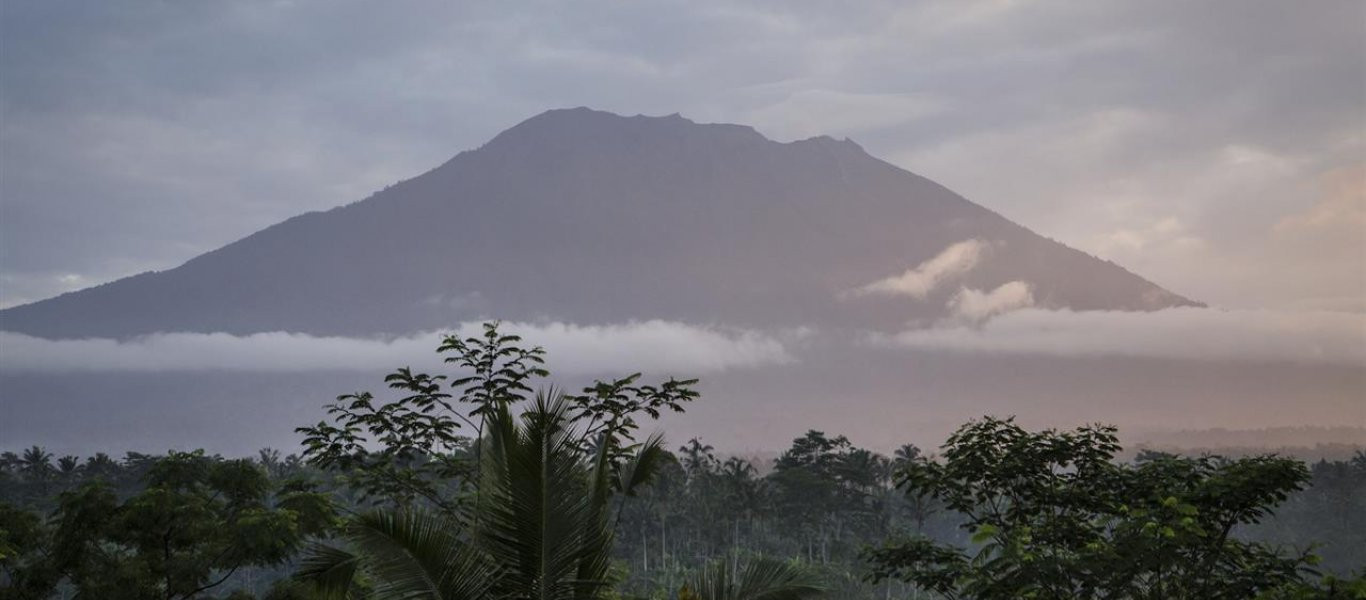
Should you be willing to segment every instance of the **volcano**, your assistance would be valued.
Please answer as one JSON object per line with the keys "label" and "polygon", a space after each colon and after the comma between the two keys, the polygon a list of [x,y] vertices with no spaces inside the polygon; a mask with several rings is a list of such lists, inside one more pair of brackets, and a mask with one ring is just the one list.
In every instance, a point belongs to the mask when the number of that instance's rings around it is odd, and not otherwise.
{"label": "volcano", "polygon": [[1113,264],[1047,239],[933,182],[870,155],[854,142],[821,137],[787,143],[773,142],[748,126],[695,123],[681,116],[627,117],[581,108],[545,112],[506,130],[478,149],[461,153],[435,169],[345,206],[289,219],[166,271],[145,273],[0,312],[0,328],[45,338],[128,337],[157,332],[299,332],[320,335],[393,335],[488,318],[596,323],[655,318],[759,328],[790,327],[885,328],[949,318],[969,304],[1011,294],[1014,304],[1073,310],[1153,310],[1196,303]]}

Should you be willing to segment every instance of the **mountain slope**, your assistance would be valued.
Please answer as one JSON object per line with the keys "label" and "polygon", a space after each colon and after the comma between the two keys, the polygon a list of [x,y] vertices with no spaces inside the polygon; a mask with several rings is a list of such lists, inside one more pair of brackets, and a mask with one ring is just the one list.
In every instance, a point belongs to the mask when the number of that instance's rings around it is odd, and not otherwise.
{"label": "mountain slope", "polygon": [[[854,143],[824,137],[784,144],[771,141],[746,126],[697,124],[677,116],[628,118],[581,108],[546,112],[503,132],[484,146],[354,204],[290,219],[164,272],[148,273],[0,312],[0,328],[43,337],[124,337],[160,331],[247,333],[278,330],[345,335],[391,334],[443,327],[474,318],[555,319],[584,323],[663,318],[751,327],[834,326],[881,327],[946,316],[951,298],[963,287],[988,291],[1011,281],[1027,282],[1036,305],[1079,310],[1146,310],[1193,303],[1120,268],[1036,234],[927,180],[870,156]],[[922,297],[848,297],[847,292],[913,267],[963,240],[982,240],[990,249],[978,266]]]}

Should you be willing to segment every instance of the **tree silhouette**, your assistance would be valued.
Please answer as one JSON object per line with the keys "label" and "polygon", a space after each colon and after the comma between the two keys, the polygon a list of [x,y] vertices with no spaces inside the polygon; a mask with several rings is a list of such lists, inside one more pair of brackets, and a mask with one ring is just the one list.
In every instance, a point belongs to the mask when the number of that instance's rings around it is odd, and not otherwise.
{"label": "tree silhouette", "polygon": [[965,516],[974,547],[964,549],[918,537],[868,551],[875,579],[898,578],[952,598],[1251,598],[1301,581],[1313,559],[1309,554],[1283,556],[1267,545],[1239,540],[1231,534],[1235,527],[1266,519],[1273,507],[1304,486],[1308,474],[1302,462],[1270,456],[1234,460],[1164,456],[1131,466],[1113,461],[1119,448],[1113,427],[1095,426],[1069,431],[1028,432],[1008,420],[988,418],[962,426],[943,446],[943,461],[907,461],[899,473],[899,483],[914,493],[927,493]]}
{"label": "tree silhouette", "polygon": [[[330,595],[346,595],[361,579],[373,581],[380,597],[589,599],[601,597],[607,586],[613,536],[624,501],[647,483],[668,459],[658,435],[635,441],[639,418],[656,418],[696,397],[691,380],[669,380],[658,386],[638,385],[639,374],[593,385],[577,396],[548,391],[529,398],[532,381],[547,376],[541,348],[521,348],[520,337],[498,333],[498,323],[489,323],[480,338],[446,338],[439,351],[457,353],[445,361],[467,370],[465,374],[451,379],[399,369],[385,380],[408,395],[382,404],[367,392],[345,396],[327,408],[334,421],[304,428],[307,459],[316,465],[344,472],[378,469],[378,474],[349,480],[367,494],[398,500],[352,519],[344,529],[347,546],[316,546],[299,574]],[[454,497],[439,480],[455,476],[461,495]],[[473,440],[456,434],[462,428],[474,430]],[[513,407],[527,405],[518,416]]]}

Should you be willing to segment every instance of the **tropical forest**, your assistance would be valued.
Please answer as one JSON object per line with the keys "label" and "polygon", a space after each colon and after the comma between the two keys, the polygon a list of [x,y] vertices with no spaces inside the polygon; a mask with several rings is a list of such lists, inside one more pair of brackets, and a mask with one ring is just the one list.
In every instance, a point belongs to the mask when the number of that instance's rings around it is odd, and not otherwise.
{"label": "tropical forest", "polygon": [[810,429],[772,461],[719,454],[702,439],[668,440],[668,417],[702,401],[694,378],[647,381],[632,372],[576,391],[554,386],[551,359],[543,349],[488,322],[476,337],[447,336],[438,350],[449,369],[432,375],[400,367],[384,379],[382,392],[345,394],[320,409],[317,423],[299,425],[300,447],[229,458],[200,451],[57,457],[38,446],[0,456],[0,599],[227,599],[660,600],[1204,598],[1213,599],[1366,598],[1366,452],[1344,461],[1307,462],[1275,455],[1228,457],[1144,451],[1124,461],[1115,428],[1100,424],[1069,430],[1028,431],[1009,417],[984,416],[963,425],[937,449],[908,442],[887,455],[855,446],[843,435]]}

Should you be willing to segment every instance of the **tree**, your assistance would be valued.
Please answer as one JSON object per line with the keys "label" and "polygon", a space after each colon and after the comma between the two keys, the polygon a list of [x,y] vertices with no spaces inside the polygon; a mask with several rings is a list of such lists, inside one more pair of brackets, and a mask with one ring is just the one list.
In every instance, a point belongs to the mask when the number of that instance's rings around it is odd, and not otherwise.
{"label": "tree", "polygon": [[822,432],[812,430],[793,441],[793,445],[775,461],[774,469],[769,478],[775,485],[778,503],[794,522],[808,527],[823,522],[832,513],[838,510],[842,502],[842,487],[836,466],[852,446],[844,436],[829,438]]}
{"label": "tree", "polygon": [[[589,599],[601,597],[609,584],[610,550],[621,503],[647,481],[668,458],[658,435],[636,442],[637,418],[658,418],[664,410],[682,411],[682,404],[696,397],[692,380],[671,379],[658,386],[637,385],[639,374],[588,386],[580,396],[546,392],[529,399],[531,381],[548,375],[540,348],[523,349],[517,336],[500,334],[497,323],[489,323],[480,338],[447,338],[438,351],[457,353],[447,360],[473,373],[451,379],[401,369],[385,379],[409,395],[381,404],[367,393],[344,396],[328,409],[334,421],[300,429],[306,436],[305,457],[317,465],[345,472],[378,468],[379,475],[352,479],[364,492],[393,500],[350,521],[344,530],[346,545],[317,545],[298,574],[332,596],[344,595],[362,580],[374,581],[376,597]],[[473,440],[457,434],[460,429],[473,429]],[[516,417],[513,407],[527,402],[529,406]]]}
{"label": "tree", "polygon": [[1136,599],[1183,598],[1250,598],[1303,580],[1315,558],[1306,553],[1286,556],[1263,544],[1241,541],[1232,535],[1236,527],[1260,521],[1307,480],[1307,471],[1300,461],[1269,456],[1233,460],[1163,456],[1137,464],[1117,464],[1113,457],[1120,448],[1113,427],[1084,427],[1068,432],[1028,432],[1008,420],[988,418],[962,426],[943,446],[942,461],[906,461],[897,479],[911,493],[925,493],[964,515],[974,546],[967,549],[944,545],[919,537],[867,551],[874,579],[897,578],[953,598],[1113,598]]}
{"label": "tree", "polygon": [[344,532],[351,549],[320,545],[306,560],[298,576],[314,582],[326,592],[338,595],[351,587],[358,572],[375,582],[377,597],[419,597],[444,599],[507,598],[579,599],[598,598],[609,584],[608,571],[613,534],[611,496],[614,477],[623,477],[615,486],[628,493],[639,485],[662,457],[659,438],[652,438],[640,446],[626,469],[614,475],[603,449],[590,456],[583,453],[563,395],[539,395],[518,420],[503,406],[489,412],[479,471],[479,497],[468,518],[457,521],[424,509],[380,510],[369,512],[352,521]]}
{"label": "tree", "polygon": [[700,438],[692,438],[686,445],[679,447],[678,453],[682,456],[680,463],[690,476],[699,475],[709,470],[717,460],[713,453],[714,447],[701,442]]}
{"label": "tree", "polygon": [[[460,376],[432,375],[401,368],[384,378],[390,387],[406,394],[396,400],[381,401],[368,391],[345,395],[326,407],[330,419],[296,430],[306,436],[304,458],[311,464],[346,475],[349,484],[367,498],[396,508],[423,507],[435,509],[456,520],[468,513],[461,504],[475,499],[470,495],[481,448],[461,431],[472,433],[475,440],[483,437],[489,418],[498,411],[528,400],[535,380],[549,376],[542,347],[522,348],[520,336],[501,333],[497,322],[485,323],[483,335],[464,339],[447,335],[437,352],[455,354],[444,361],[466,370]],[[692,387],[698,381],[670,379],[658,385],[638,385],[639,373],[618,380],[596,382],[578,395],[563,395],[570,421],[584,430],[579,439],[585,450],[607,437],[622,443],[609,448],[609,462],[617,469],[625,462],[640,417],[659,418],[662,410],[683,411],[682,405],[698,396]]]}
{"label": "tree", "polygon": [[845,436],[828,437],[825,433],[813,430],[794,440],[793,445],[776,460],[773,472],[766,478],[774,490],[775,503],[790,526],[803,532],[806,538],[806,555],[825,563],[842,554],[854,555],[857,549],[856,534],[886,531],[882,502],[885,497],[889,463],[885,457],[853,446]]}
{"label": "tree", "polygon": [[51,531],[38,514],[0,502],[0,600],[39,600],[50,597],[61,576],[51,556]]}
{"label": "tree", "polygon": [[53,563],[83,597],[175,600],[193,598],[224,583],[242,567],[282,564],[292,556],[306,536],[326,531],[334,521],[330,500],[297,482],[274,491],[263,470],[248,460],[225,460],[198,452],[173,452],[149,466],[146,489],[121,502],[107,485],[95,481],[63,495],[54,518],[51,548]]}
{"label": "tree", "polygon": [[[897,491],[902,493],[906,500],[906,507],[915,525],[915,532],[919,535],[925,535],[925,525],[930,516],[937,512],[939,508],[936,503],[924,489],[920,488],[911,489],[903,483],[897,487]],[[895,451],[892,463],[892,471],[901,472],[909,468],[912,464],[929,460],[918,447],[912,444],[904,444]]]}
{"label": "tree", "polygon": [[87,478],[93,480],[101,480],[112,483],[122,475],[122,468],[120,464],[105,453],[99,452],[86,460],[83,470]]}
{"label": "tree", "polygon": [[49,481],[54,477],[56,472],[51,462],[53,455],[36,445],[25,450],[19,461],[19,470],[25,477],[29,481],[37,484],[41,494],[46,495]]}
{"label": "tree", "polygon": [[79,473],[81,466],[79,458],[71,455],[67,455],[58,459],[56,467],[57,476],[65,485],[74,480]]}

